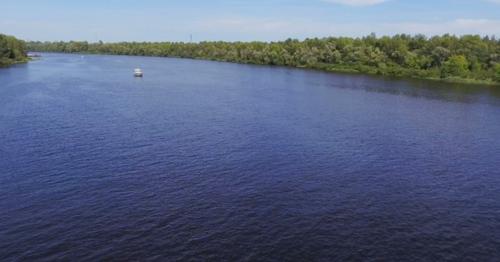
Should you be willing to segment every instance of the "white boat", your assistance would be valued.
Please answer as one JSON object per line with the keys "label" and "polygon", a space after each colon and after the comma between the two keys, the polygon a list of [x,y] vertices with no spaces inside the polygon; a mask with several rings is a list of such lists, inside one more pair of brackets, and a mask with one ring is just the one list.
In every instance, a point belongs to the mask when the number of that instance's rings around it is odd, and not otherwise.
{"label": "white boat", "polygon": [[141,69],[138,68],[134,70],[134,76],[137,77],[143,77],[143,73]]}

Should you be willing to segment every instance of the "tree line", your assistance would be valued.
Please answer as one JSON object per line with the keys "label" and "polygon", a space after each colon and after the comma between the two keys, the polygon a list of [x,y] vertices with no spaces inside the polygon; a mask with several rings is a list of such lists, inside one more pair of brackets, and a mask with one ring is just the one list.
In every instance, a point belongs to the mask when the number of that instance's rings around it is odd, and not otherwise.
{"label": "tree line", "polygon": [[274,65],[310,68],[331,71],[356,72],[392,76],[416,77],[420,78],[489,83],[500,83],[500,41],[494,37],[471,35],[460,36],[448,35],[429,37],[421,35],[399,35],[378,37],[374,34],[359,38],[335,37],[307,39],[302,41],[291,39],[278,42],[206,42],[194,43],[172,42],[147,42],[93,43],[72,41],[68,42],[27,42],[28,50],[48,52],[83,53],[191,58],[264,65]]}
{"label": "tree line", "polygon": [[5,67],[13,64],[27,61],[26,48],[25,42],[17,39],[15,37],[6,35],[0,34],[0,67]]}

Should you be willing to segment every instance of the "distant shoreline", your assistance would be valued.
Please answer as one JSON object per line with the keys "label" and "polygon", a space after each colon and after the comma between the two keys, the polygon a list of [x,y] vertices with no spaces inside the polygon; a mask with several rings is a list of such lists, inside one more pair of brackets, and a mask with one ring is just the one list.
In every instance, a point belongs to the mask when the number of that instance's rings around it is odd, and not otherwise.
{"label": "distant shoreline", "polygon": [[27,42],[27,50],[41,52],[142,56],[184,58],[248,64],[293,67],[343,73],[354,73],[420,79],[445,82],[500,86],[500,40],[472,35],[459,37],[447,35],[428,38],[421,36],[398,35],[393,37],[376,37],[372,35],[362,38],[335,38],[307,39],[303,41],[289,39],[281,42],[211,42],[189,43],[153,42],[90,43],[86,42]]}
{"label": "distant shoreline", "polygon": [[[434,82],[457,84],[477,85],[495,87],[500,87],[500,83],[495,82],[491,81],[485,81],[472,79],[452,78],[445,79],[437,78],[426,78],[411,76],[404,76],[384,75],[373,73],[369,73],[346,69],[345,70],[341,69],[327,69],[298,66],[293,67],[284,65],[277,65],[246,63],[212,59],[204,58],[177,57],[175,56],[163,56],[141,55],[118,54],[102,53],[79,52],[75,53],[42,51],[41,53],[56,54],[90,55],[98,55],[121,56],[144,57],[166,58],[183,59],[190,59],[202,61],[207,61],[229,63],[236,64],[260,66],[272,66],[288,68],[303,69],[329,73],[349,74],[364,75],[369,76],[388,77],[392,79],[403,79],[424,80]],[[43,59],[43,56],[33,59],[29,59],[29,61]]]}

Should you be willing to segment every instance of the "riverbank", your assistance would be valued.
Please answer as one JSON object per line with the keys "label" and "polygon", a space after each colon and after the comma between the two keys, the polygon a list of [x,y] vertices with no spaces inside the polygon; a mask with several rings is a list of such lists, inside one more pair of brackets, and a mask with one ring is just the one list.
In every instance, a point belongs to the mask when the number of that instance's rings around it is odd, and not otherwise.
{"label": "riverbank", "polygon": [[360,73],[396,77],[405,77],[463,83],[500,85],[500,41],[493,38],[469,35],[461,37],[446,35],[428,38],[424,36],[397,35],[392,37],[378,37],[372,35],[361,38],[332,37],[319,39],[294,40],[290,39],[278,42],[204,42],[194,43],[172,42],[131,42],[109,43],[99,42],[95,43],[81,42],[27,42],[28,50],[42,52],[84,53],[120,55],[189,58],[261,65],[272,65],[338,72]]}
{"label": "riverbank", "polygon": [[[358,68],[343,67],[342,65],[314,66],[310,67],[306,66],[294,66],[267,64],[268,66],[277,66],[297,68],[336,73],[358,74],[363,75],[367,75],[389,77],[408,79],[413,79],[426,80],[438,82],[459,84],[480,85],[485,86],[500,87],[500,82],[496,82],[491,80],[482,80],[467,78],[453,77],[443,78],[428,76],[421,76],[417,74],[412,74],[410,71],[403,74],[389,74],[378,71],[376,67],[365,71]],[[158,57],[172,58],[189,59],[211,61],[242,64],[261,65],[266,65],[266,64],[261,64],[248,62],[234,61],[221,59],[205,58],[191,57],[169,56],[138,55],[128,54],[99,53],[91,52],[80,52],[74,53],[74,52],[70,54],[93,55],[105,55],[128,56]],[[66,52],[46,52],[49,53],[68,53]],[[29,51],[40,52],[40,50],[31,50]],[[31,58],[27,61],[33,60]]]}
{"label": "riverbank", "polygon": [[27,63],[32,60],[30,58],[26,58],[24,59],[19,60],[5,59],[0,59],[0,68],[5,68],[9,67],[13,65],[19,64],[23,64]]}
{"label": "riverbank", "polygon": [[25,63],[29,61],[27,55],[25,42],[18,39],[12,36],[8,36],[6,35],[0,34],[0,67],[7,67],[16,64]]}
{"label": "riverbank", "polygon": [[372,68],[374,69],[367,71],[359,70],[352,68],[348,68],[330,67],[326,69],[319,69],[331,72],[342,73],[349,73],[364,74],[384,76],[407,78],[426,80],[441,82],[463,84],[479,85],[496,86],[500,86],[500,83],[492,80],[482,80],[469,78],[455,77],[448,77],[444,78],[429,76],[420,76],[411,72],[406,72],[402,74],[386,74],[377,70],[377,68]]}

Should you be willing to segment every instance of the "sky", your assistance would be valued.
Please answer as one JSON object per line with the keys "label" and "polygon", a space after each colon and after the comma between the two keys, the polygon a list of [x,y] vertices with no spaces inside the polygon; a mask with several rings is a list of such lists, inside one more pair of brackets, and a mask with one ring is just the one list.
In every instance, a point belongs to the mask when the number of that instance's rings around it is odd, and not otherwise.
{"label": "sky", "polygon": [[449,33],[458,35],[469,34],[492,35],[500,36],[500,0],[133,0],[84,0],[80,1],[60,0],[0,0],[0,33],[12,35],[25,40],[54,41],[83,40],[93,42],[101,40],[106,42],[129,41],[190,41],[192,35],[193,41],[273,41],[291,38],[301,39],[314,37],[343,36],[357,37],[375,33],[379,35],[392,35],[400,33],[434,35]]}

